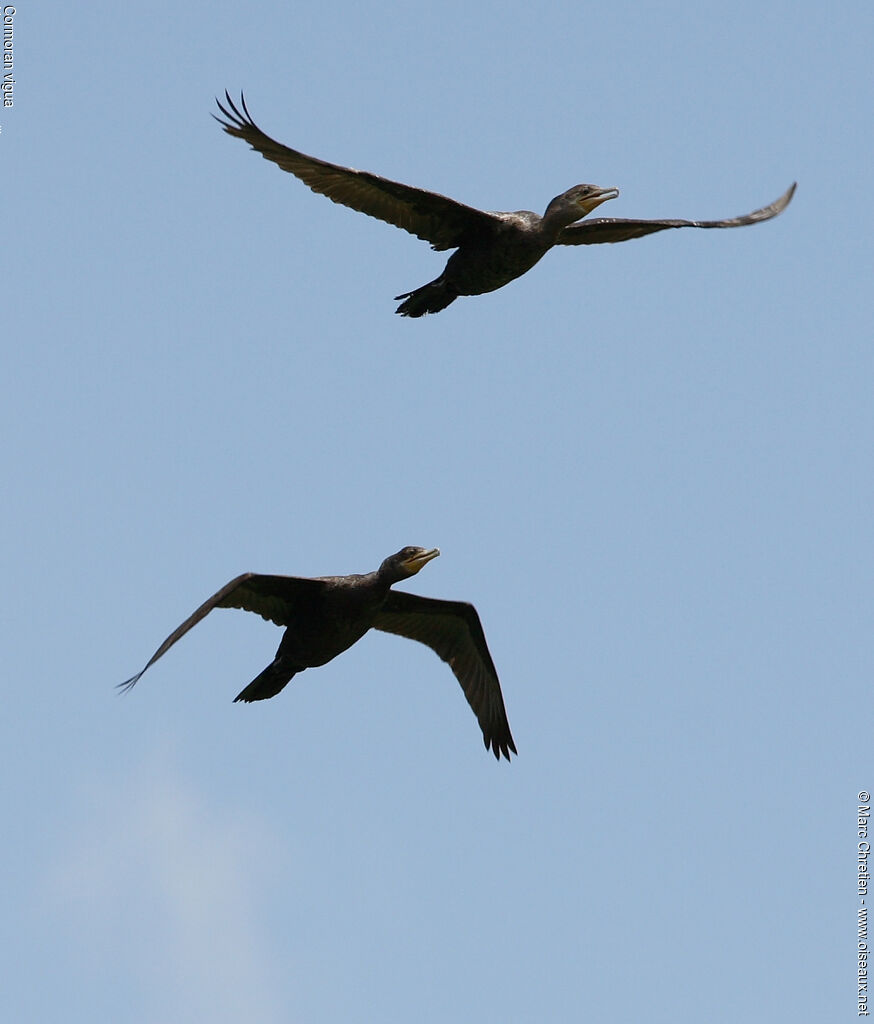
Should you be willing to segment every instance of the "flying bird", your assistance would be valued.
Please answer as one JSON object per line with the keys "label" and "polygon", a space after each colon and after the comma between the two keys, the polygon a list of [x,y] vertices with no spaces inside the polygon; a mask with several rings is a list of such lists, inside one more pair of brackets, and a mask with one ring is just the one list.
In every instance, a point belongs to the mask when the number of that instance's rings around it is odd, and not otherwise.
{"label": "flying bird", "polygon": [[771,219],[783,211],[793,197],[795,183],[772,204],[739,217],[710,221],[598,218],[581,223],[599,205],[620,195],[618,188],[579,184],[551,200],[542,217],[530,211],[484,212],[432,192],[395,182],[372,173],[336,165],[291,149],[266,135],[253,121],[241,93],[240,110],[225,91],[227,107],[217,100],[223,118],[213,115],[228,134],[243,139],[266,158],[333,201],[406,230],[439,251],[454,249],[441,276],[421,287],[395,297],[404,300],[395,312],[413,318],[443,310],[459,296],[480,294],[496,290],[528,271],[555,245],[581,245],[619,242],[671,228],[724,228],[744,226]]}
{"label": "flying bird", "polygon": [[311,578],[244,573],[223,586],[166,638],[141,671],[118,686],[125,691],[132,689],[144,672],[214,608],[240,608],[286,628],[274,659],[234,700],[248,702],[274,698],[298,672],[326,664],[361,639],[372,628],[403,636],[431,647],[452,669],[481,728],[485,745],[499,759],[517,751],[511,734],[499,681],[477,612],[470,603],[433,599],[391,589],[393,585],[416,574],[425,564],[440,554],[439,550],[408,546],[385,559],[377,570],[368,574]]}

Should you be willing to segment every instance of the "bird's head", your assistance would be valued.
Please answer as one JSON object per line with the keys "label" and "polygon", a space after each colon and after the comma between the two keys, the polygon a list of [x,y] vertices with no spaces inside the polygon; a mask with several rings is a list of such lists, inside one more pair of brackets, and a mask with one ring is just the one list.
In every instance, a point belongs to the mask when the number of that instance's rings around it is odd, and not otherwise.
{"label": "bird's head", "polygon": [[552,200],[545,211],[544,220],[552,220],[565,225],[572,223],[588,215],[598,206],[605,201],[618,197],[619,189],[615,187],[604,188],[590,184],[579,184]]}
{"label": "bird's head", "polygon": [[389,578],[393,583],[415,575],[428,562],[441,553],[437,548],[429,549],[413,546],[407,546],[384,560],[379,571],[381,576]]}

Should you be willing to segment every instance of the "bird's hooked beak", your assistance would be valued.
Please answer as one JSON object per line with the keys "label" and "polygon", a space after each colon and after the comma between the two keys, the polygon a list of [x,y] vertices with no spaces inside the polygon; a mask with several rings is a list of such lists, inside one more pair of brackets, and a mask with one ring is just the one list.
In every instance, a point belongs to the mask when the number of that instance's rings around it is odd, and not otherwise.
{"label": "bird's hooked beak", "polygon": [[576,200],[577,204],[583,212],[583,216],[587,215],[604,202],[619,196],[619,190],[616,186],[607,188],[597,188],[592,192],[587,195]]}
{"label": "bird's hooked beak", "polygon": [[427,549],[429,550],[422,549],[402,563],[402,567],[411,575],[416,573],[428,562],[440,554],[439,548]]}

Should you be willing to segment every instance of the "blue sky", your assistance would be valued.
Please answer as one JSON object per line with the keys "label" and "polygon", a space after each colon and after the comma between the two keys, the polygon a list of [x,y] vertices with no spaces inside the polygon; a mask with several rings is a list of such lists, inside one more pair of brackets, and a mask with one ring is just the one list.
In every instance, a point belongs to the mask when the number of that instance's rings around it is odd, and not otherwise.
{"label": "blue sky", "polygon": [[[855,794],[874,785],[870,738],[874,640],[871,74],[874,13],[864,4],[469,5],[441,4],[145,8],[17,5],[14,108],[1,110],[3,389],[4,680],[5,1018],[19,1022],[372,1021],[824,1022],[855,1018]],[[671,232],[628,244],[553,252],[519,282],[417,322],[394,316],[393,296],[437,277],[445,258],[404,233],[329,203],[222,133],[209,115],[223,89],[245,90],[252,114],[267,133],[309,153],[435,190],[484,209],[537,209],[579,180],[621,187],[610,216],[717,218],[752,211],[799,181],[795,202],[777,221],[736,232]],[[449,670],[423,646],[376,634],[263,705],[235,706],[231,698],[270,661],[281,633],[255,616],[216,611],[122,699],[113,691],[205,597],[242,570],[307,575],[367,571],[405,543],[443,549],[407,590],[476,603],[500,674],[519,759],[495,764]]]}

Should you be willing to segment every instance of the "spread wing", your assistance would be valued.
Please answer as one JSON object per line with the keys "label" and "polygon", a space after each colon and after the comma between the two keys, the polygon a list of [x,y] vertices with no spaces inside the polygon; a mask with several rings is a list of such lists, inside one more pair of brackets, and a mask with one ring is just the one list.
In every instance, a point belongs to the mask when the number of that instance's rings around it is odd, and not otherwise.
{"label": "spread wing", "polygon": [[229,582],[209,598],[165,639],[146,664],[138,673],[118,686],[125,693],[134,686],[144,672],[214,608],[238,608],[258,614],[263,618],[280,626],[288,626],[301,602],[311,599],[315,591],[325,586],[320,580],[304,578],[244,573]]}
{"label": "spread wing", "polygon": [[480,724],[486,748],[491,748],[497,759],[502,753],[509,761],[511,752],[517,753],[510,730],[499,681],[476,610],[471,604],[426,598],[408,593],[392,591],[372,624],[375,628],[421,642],[436,652],[441,659],[449,664]]}
{"label": "spread wing", "polygon": [[558,236],[557,244],[568,245],[611,243],[637,238],[666,229],[686,227],[705,228],[728,228],[748,225],[771,219],[781,213],[788,205],[794,194],[796,186],[795,182],[779,199],[769,205],[742,216],[717,221],[663,220],[639,220],[616,218],[599,218],[581,221],[564,228]]}
{"label": "spread wing", "polygon": [[217,104],[225,119],[215,118],[228,134],[245,140],[266,159],[299,178],[314,191],[324,195],[333,201],[403,229],[428,242],[439,251],[459,246],[464,239],[483,231],[492,232],[501,223],[489,214],[438,194],[399,183],[368,172],[340,166],[304,154],[275,141],[260,130],[249,113],[241,93],[242,112],[225,92],[228,109],[217,100]]}

